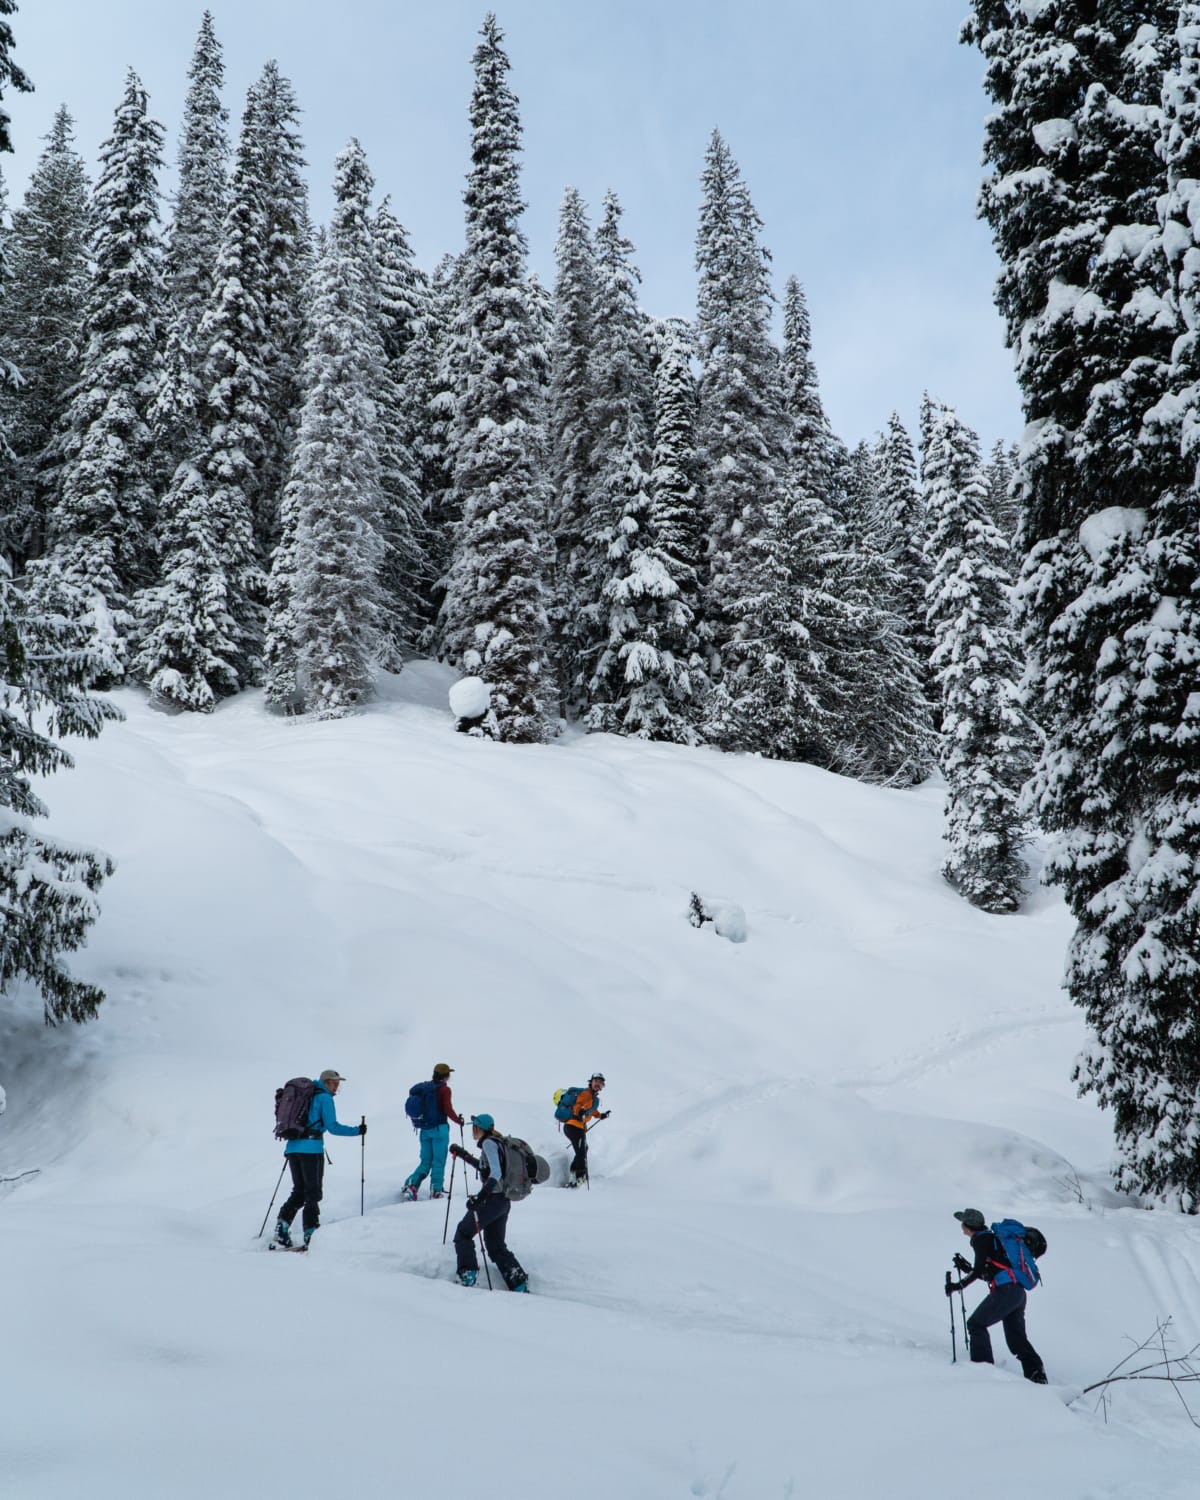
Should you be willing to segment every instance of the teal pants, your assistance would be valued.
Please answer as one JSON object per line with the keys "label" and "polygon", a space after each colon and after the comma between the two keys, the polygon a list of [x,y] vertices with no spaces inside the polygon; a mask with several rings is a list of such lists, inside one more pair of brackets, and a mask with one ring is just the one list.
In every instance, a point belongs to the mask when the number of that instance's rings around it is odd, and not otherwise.
{"label": "teal pants", "polygon": [[449,1123],[419,1131],[421,1152],[419,1166],[406,1180],[404,1186],[419,1186],[426,1176],[432,1174],[431,1191],[438,1192],[444,1191],[444,1174],[449,1142]]}

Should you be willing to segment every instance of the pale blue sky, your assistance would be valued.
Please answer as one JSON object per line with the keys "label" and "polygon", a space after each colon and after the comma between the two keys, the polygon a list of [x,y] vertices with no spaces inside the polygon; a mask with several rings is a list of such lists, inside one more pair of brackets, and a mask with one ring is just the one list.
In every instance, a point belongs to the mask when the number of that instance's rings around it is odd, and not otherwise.
{"label": "pale blue sky", "polygon": [[[996,264],[987,231],[974,214],[984,115],[980,58],[956,42],[965,0],[498,0],[525,130],[524,188],[533,268],[550,285],[558,203],[565,185],[575,184],[595,209],[607,187],[618,191],[643,277],[643,302],[655,314],[691,315],[694,305],[693,247],[703,155],[711,128],[719,125],[743,171],[765,224],[780,289],[787,274],[798,274],[810,298],[817,364],[833,425],[848,442],[873,435],[896,407],[912,432],[922,389],[954,405],[986,442],[1020,436],[1019,401],[991,296]],[[224,45],[233,128],[248,83],[271,56],[294,82],[301,102],[315,213],[325,215],[334,155],[352,134],[359,137],[425,265],[461,245],[471,55],[486,4],[461,0],[211,0],[217,31]],[[65,101],[77,119],[79,146],[93,165],[131,64],[142,76],[173,153],[187,67],[204,4],[169,0],[24,0],[13,21],[19,61],[37,84],[34,96],[8,95],[17,155],[2,162],[16,201],[57,105]]]}

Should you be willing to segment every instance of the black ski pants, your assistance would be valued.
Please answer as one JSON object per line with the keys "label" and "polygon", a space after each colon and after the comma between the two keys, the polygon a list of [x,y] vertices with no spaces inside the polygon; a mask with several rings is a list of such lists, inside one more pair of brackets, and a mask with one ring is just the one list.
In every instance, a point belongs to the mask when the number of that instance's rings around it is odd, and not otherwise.
{"label": "black ski pants", "polygon": [[500,1193],[489,1193],[482,1198],[477,1208],[466,1213],[456,1228],[454,1239],[458,1272],[479,1269],[474,1240],[481,1228],[487,1254],[503,1275],[506,1284],[510,1289],[526,1279],[526,1274],[507,1245],[505,1237],[511,1202]]}
{"label": "black ski pants", "polygon": [[325,1158],[324,1151],[307,1153],[296,1152],[287,1156],[293,1186],[291,1194],[280,1210],[278,1217],[290,1226],[298,1211],[303,1207],[302,1228],[307,1232],[317,1229],[320,1220],[319,1205],[323,1195],[323,1178]]}
{"label": "black ski pants", "polygon": [[1025,1325],[1026,1290],[1022,1287],[1012,1283],[995,1286],[967,1319],[967,1327],[971,1362],[994,1363],[989,1330],[995,1323],[1002,1323],[1007,1348],[1018,1359],[1026,1379],[1043,1373],[1042,1361],[1027,1337]]}
{"label": "black ski pants", "polygon": [[574,1154],[570,1167],[572,1174],[581,1181],[588,1176],[587,1159],[588,1151],[587,1132],[586,1128],[564,1123],[564,1134],[568,1143]]}

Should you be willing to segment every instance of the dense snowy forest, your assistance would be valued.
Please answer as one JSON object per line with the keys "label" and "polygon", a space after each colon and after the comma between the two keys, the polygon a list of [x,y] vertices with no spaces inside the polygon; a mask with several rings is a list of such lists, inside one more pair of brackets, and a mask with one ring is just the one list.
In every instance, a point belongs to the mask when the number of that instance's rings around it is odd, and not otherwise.
{"label": "dense snowy forest", "polygon": [[[333,166],[335,209],[327,225],[310,219],[298,99],[274,62],[263,67],[232,130],[219,39],[206,12],[191,63],[169,216],[161,189],[166,134],[131,71],[92,184],[65,105],[0,239],[1,623],[6,648],[0,722],[0,879],[6,907],[0,986],[22,976],[42,988],[48,1020],[86,1019],[101,996],[71,979],[60,955],[83,941],[108,861],[40,837],[31,776],[70,763],[61,736],[97,733],[116,712],[98,692],[139,683],[164,712],[203,713],[252,686],[280,713],[341,717],[371,697],[377,671],[433,655],[487,684],[488,699],[470,732],[513,743],[544,743],[567,727],[799,761],[886,786],[914,786],[938,768],[946,780],[946,880],[987,912],[1017,911],[1028,874],[1021,852],[1034,832],[1052,839],[1050,867],[1078,922],[1067,979],[1095,1034],[1078,1080],[1115,1111],[1120,1185],[1190,1210],[1200,1207],[1200,1045],[1192,993],[1200,967],[1196,857],[1200,838],[1196,457],[1200,259],[1192,213],[1200,170],[1200,4],[1112,4],[1101,27],[1082,0],[976,0],[962,38],[982,51],[991,101],[981,205],[1003,262],[998,290],[1029,422],[1022,444],[985,454],[943,391],[924,396],[916,444],[894,413],[874,443],[845,444],[825,416],[802,280],[776,277],[762,222],[729,143],[715,130],[699,158],[695,320],[657,317],[640,304],[637,262],[615,191],[591,207],[569,186],[562,197],[552,290],[528,274],[520,178],[521,122],[499,23],[487,16],[474,55],[464,245],[432,268],[417,266],[399,204],[378,189],[362,146],[351,139]],[[0,20],[0,89],[28,88]]]}

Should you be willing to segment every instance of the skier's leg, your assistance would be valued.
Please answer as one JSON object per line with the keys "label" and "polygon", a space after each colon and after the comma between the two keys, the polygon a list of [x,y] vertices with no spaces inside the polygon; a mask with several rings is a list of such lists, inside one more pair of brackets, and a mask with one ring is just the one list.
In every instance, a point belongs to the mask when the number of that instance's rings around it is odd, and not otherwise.
{"label": "skier's leg", "polygon": [[997,1307],[997,1292],[993,1291],[978,1305],[967,1320],[967,1329],[971,1362],[994,1363],[990,1337],[988,1329],[1003,1318],[1005,1309]]}
{"label": "skier's leg", "polygon": [[1028,1297],[1024,1289],[1018,1286],[1011,1289],[1020,1296],[1014,1297],[1012,1309],[1003,1317],[1003,1329],[1007,1347],[1020,1363],[1025,1378],[1032,1380],[1044,1379],[1044,1368],[1040,1357],[1028,1339],[1025,1326],[1025,1310]]}
{"label": "skier's leg", "polygon": [[460,1274],[464,1271],[477,1271],[479,1267],[475,1247],[475,1239],[477,1232],[476,1216],[474,1211],[468,1210],[456,1228],[453,1241],[456,1254],[456,1269]]}
{"label": "skier's leg", "polygon": [[278,1219],[289,1227],[296,1214],[304,1204],[306,1193],[302,1165],[303,1157],[302,1153],[289,1153],[287,1158],[292,1184],[292,1192],[279,1210]]}
{"label": "skier's leg", "polygon": [[444,1191],[444,1177],[449,1141],[449,1124],[436,1126],[430,1133],[431,1191],[439,1194]]}
{"label": "skier's leg", "polygon": [[417,1167],[405,1181],[404,1186],[408,1188],[417,1188],[430,1172],[433,1160],[432,1130],[422,1129],[419,1134],[420,1144],[420,1159]]}
{"label": "skier's leg", "polygon": [[320,1203],[323,1196],[323,1176],[325,1159],[323,1149],[321,1152],[298,1154],[297,1158],[304,1163],[303,1169],[305,1194],[303,1216],[303,1228],[306,1242],[320,1222]]}
{"label": "skier's leg", "polygon": [[499,1198],[488,1204],[481,1213],[484,1243],[488,1254],[501,1273],[510,1289],[525,1279],[525,1273],[506,1242],[506,1233],[511,1204],[507,1199]]}

